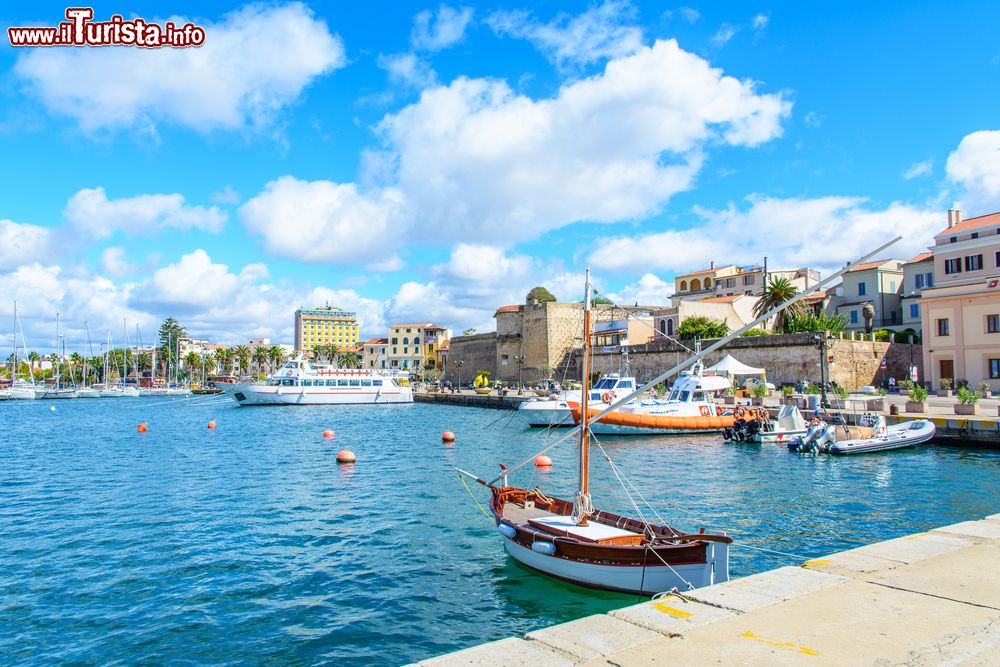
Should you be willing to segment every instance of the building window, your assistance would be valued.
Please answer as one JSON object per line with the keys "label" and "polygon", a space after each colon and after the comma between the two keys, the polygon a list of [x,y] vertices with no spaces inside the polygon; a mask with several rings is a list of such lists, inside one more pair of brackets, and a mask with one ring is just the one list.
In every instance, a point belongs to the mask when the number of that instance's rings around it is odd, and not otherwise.
{"label": "building window", "polygon": [[971,239],[975,239],[979,238],[979,233],[977,232],[973,232],[971,235]]}
{"label": "building window", "polygon": [[919,318],[919,304],[910,304],[910,318]]}
{"label": "building window", "polygon": [[1000,268],[1000,251],[996,251],[995,256],[995,267],[996,267]]}
{"label": "building window", "polygon": [[925,279],[926,287],[929,288],[933,287],[933,273],[929,272],[925,274]]}
{"label": "building window", "polygon": [[916,289],[920,289],[924,287],[924,278],[925,280],[924,274],[915,274],[915,285]]}
{"label": "building window", "polygon": [[986,333],[1000,333],[1000,315],[996,314],[991,314],[986,316]]}
{"label": "building window", "polygon": [[670,320],[667,320],[667,335],[671,337],[674,333],[674,322],[671,318]]}
{"label": "building window", "polygon": [[752,290],[746,290],[745,293],[745,295],[750,296],[752,296]]}
{"label": "building window", "polygon": [[990,379],[1000,379],[1000,359],[989,359],[989,375]]}
{"label": "building window", "polygon": [[949,240],[949,243],[955,243],[957,242],[957,238],[956,236],[952,236]]}
{"label": "building window", "polygon": [[[681,281],[679,291],[687,291],[687,282],[685,281]],[[1000,266],[1000,252],[998,252],[998,266]]]}
{"label": "building window", "polygon": [[419,344],[419,337],[414,337],[413,343],[416,345]]}
{"label": "building window", "polygon": [[967,256],[965,258],[965,269],[967,272],[978,271],[983,268],[983,256],[980,254]]}
{"label": "building window", "polygon": [[716,289],[720,289],[722,286],[722,280],[717,279],[715,282],[715,285]]}
{"label": "building window", "polygon": [[735,279],[733,278],[728,278],[726,281],[726,288],[730,288],[735,286]]}
{"label": "building window", "polygon": [[949,336],[949,319],[945,318],[941,319],[937,319],[937,332],[938,336]]}
{"label": "building window", "polygon": [[862,296],[866,295],[866,283],[861,281],[858,285],[858,296]]}
{"label": "building window", "polygon": [[753,275],[747,275],[743,277],[743,284],[746,285],[752,285],[753,283]]}
{"label": "building window", "polygon": [[894,281],[890,281],[890,292],[895,293],[896,291],[896,282]]}
{"label": "building window", "polygon": [[850,311],[850,320],[851,324],[857,324],[858,322],[858,312],[857,310],[854,310]]}
{"label": "building window", "polygon": [[945,271],[946,275],[951,275],[961,273],[961,262],[960,258],[954,258],[945,260]]}
{"label": "building window", "polygon": [[394,337],[391,339],[391,343],[395,346],[398,342],[398,338]]}
{"label": "building window", "polygon": [[660,320],[660,333],[664,335],[666,335],[666,320]]}

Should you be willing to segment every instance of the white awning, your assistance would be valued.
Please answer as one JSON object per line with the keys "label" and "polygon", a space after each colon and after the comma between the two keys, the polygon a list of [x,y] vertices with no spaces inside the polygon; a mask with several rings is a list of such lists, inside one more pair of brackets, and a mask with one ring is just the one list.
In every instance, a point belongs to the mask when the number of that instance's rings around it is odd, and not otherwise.
{"label": "white awning", "polygon": [[751,367],[742,363],[728,353],[724,358],[714,365],[706,369],[707,372],[711,372],[717,374],[742,375],[763,375],[766,369]]}

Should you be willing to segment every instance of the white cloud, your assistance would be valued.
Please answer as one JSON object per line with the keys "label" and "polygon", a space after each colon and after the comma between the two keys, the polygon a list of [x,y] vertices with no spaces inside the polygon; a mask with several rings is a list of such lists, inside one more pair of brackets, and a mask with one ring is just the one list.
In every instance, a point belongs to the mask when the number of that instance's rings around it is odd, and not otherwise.
{"label": "white cloud", "polygon": [[754,30],[760,31],[766,28],[769,23],[769,15],[763,13],[759,13],[753,17],[751,21],[751,25]]}
{"label": "white cloud", "polygon": [[428,10],[418,13],[414,18],[414,25],[411,32],[411,43],[414,49],[429,51],[440,51],[457,43],[463,39],[467,27],[472,19],[474,11],[471,7],[453,8],[442,4],[435,13]]}
{"label": "white cloud", "polygon": [[701,17],[700,12],[693,8],[684,6],[674,10],[669,10],[665,11],[663,17],[668,20],[672,19],[676,15],[682,20],[689,24],[695,24]]}
{"label": "white cloud", "polygon": [[920,162],[914,163],[903,173],[903,177],[907,180],[911,180],[920,176],[931,174],[933,165],[931,160],[926,160]]}
{"label": "white cloud", "polygon": [[222,190],[212,194],[212,201],[221,205],[230,205],[239,203],[241,199],[240,194],[227,184]]}
{"label": "white cloud", "polygon": [[435,84],[437,80],[437,75],[428,63],[414,53],[401,53],[392,55],[379,55],[377,60],[378,66],[387,72],[391,83],[417,89],[425,88]]}
{"label": "white cloud", "polygon": [[[129,127],[155,133],[156,123],[165,122],[186,126],[202,132],[267,125],[277,111],[294,102],[313,79],[346,64],[343,42],[303,4],[297,2],[280,6],[253,4],[228,14],[216,23],[202,23],[207,33],[205,44],[198,48],[174,49],[149,49],[120,47],[92,48],[31,49],[19,56],[14,68],[16,75],[28,82],[49,110],[72,117],[85,132]],[[179,25],[188,19],[172,17]]]}
{"label": "white cloud", "polygon": [[643,45],[642,29],[635,25],[636,10],[628,1],[606,0],[600,5],[592,6],[582,14],[575,16],[561,14],[547,24],[539,22],[524,10],[494,12],[485,21],[498,36],[506,35],[530,41],[553,62],[561,67],[571,64],[583,64],[630,55],[638,51]]}
{"label": "white cloud", "polygon": [[822,123],[822,118],[816,111],[811,111],[806,114],[804,118],[804,122],[808,125],[812,127],[820,127]]}
{"label": "white cloud", "polygon": [[1000,209],[1000,130],[985,130],[972,133],[964,137],[957,148],[949,155],[946,165],[946,172],[950,180],[960,185],[963,189],[961,206],[966,209],[966,216],[980,213],[988,213]]}
{"label": "white cloud", "polygon": [[112,277],[119,278],[137,273],[142,267],[134,263],[128,261],[126,248],[120,246],[112,246],[104,249],[101,254],[100,263],[101,270]]}
{"label": "white cloud", "polygon": [[726,44],[736,35],[739,30],[739,28],[728,23],[723,23],[715,34],[711,39],[712,44],[718,47],[724,46]]}
{"label": "white cloud", "polygon": [[186,204],[183,196],[179,194],[145,194],[127,198],[109,200],[103,187],[83,189],[74,194],[67,203],[62,216],[75,229],[93,238],[106,238],[120,230],[128,234],[149,234],[164,228],[183,230],[199,229],[211,232],[220,232],[227,219],[227,214],[216,207],[191,206]]}
{"label": "white cloud", "polygon": [[405,262],[397,255],[393,255],[385,260],[378,261],[368,265],[368,267],[371,271],[380,272],[393,272],[401,270],[405,267]]}
{"label": "white cloud", "polygon": [[395,179],[418,223],[433,224],[446,238],[483,243],[513,243],[580,220],[609,222],[646,216],[660,209],[672,195],[689,188],[709,143],[754,146],[780,135],[791,104],[780,95],[756,93],[754,83],[729,77],[669,39],[607,64],[602,74],[564,86],[554,98],[535,100],[514,93],[505,83],[492,80],[459,78],[447,86],[424,91],[420,101],[383,120],[378,130],[397,159]]}
{"label": "white cloud", "polygon": [[663,280],[652,273],[646,273],[637,281],[626,285],[615,293],[608,294],[608,298],[620,305],[669,305],[669,298],[674,290],[674,284]]}
{"label": "white cloud", "polygon": [[52,235],[50,229],[34,225],[17,223],[11,220],[0,219],[0,270],[9,270],[22,265],[45,260],[47,255],[52,252]]}
{"label": "white cloud", "polygon": [[224,303],[232,297],[240,285],[240,277],[231,273],[226,265],[213,263],[207,252],[199,249],[181,257],[179,261],[159,269],[139,287],[133,301],[137,305],[154,306],[161,309],[178,309],[178,312]]}
{"label": "white cloud", "polygon": [[792,198],[784,199],[753,195],[745,199],[747,206],[739,207],[733,204],[722,210],[693,209],[699,219],[691,228],[666,231],[634,237],[618,237],[604,242],[590,257],[596,267],[613,270],[682,272],[706,267],[710,261],[744,264],[757,263],[768,257],[769,265],[778,268],[812,267],[828,273],[847,261],[864,255],[896,235],[902,235],[904,239],[887,251],[890,256],[907,258],[924,251],[942,225],[940,212],[896,202],[884,208],[868,207],[865,198],[832,196],[809,199]]}
{"label": "white cloud", "polygon": [[400,193],[393,189],[386,189],[379,192],[361,193],[353,183],[339,184],[329,181],[303,181],[290,176],[284,176],[267,184],[264,190],[240,207],[239,215],[248,231],[263,237],[265,248],[272,254],[308,262],[356,262],[383,261],[402,240],[404,232],[400,214],[402,202]]}

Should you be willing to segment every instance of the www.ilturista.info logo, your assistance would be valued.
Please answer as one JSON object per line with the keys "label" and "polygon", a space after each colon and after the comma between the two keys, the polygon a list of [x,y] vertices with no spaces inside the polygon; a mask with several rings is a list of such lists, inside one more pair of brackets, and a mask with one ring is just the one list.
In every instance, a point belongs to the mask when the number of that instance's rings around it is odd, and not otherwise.
{"label": "www.ilturista.info logo", "polygon": [[96,46],[134,46],[146,48],[174,47],[178,48],[202,46],[206,38],[205,29],[189,22],[180,27],[171,20],[164,24],[148,23],[141,18],[126,20],[120,15],[112,15],[109,21],[93,22],[94,10],[88,7],[70,7],[65,10],[66,20],[53,27],[11,27],[7,29],[10,44],[15,47]]}

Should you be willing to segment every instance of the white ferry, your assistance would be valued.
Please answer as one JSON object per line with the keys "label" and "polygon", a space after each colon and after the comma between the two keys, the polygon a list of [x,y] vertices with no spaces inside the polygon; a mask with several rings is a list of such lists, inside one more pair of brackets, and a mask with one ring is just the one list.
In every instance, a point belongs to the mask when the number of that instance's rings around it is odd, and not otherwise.
{"label": "white ferry", "polygon": [[413,397],[406,372],[335,368],[330,366],[314,364],[300,356],[287,362],[263,384],[236,383],[223,385],[225,393],[232,395],[239,405],[322,405],[412,403]]}

